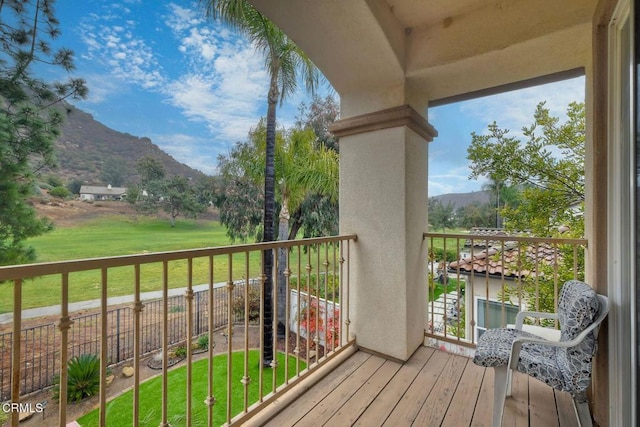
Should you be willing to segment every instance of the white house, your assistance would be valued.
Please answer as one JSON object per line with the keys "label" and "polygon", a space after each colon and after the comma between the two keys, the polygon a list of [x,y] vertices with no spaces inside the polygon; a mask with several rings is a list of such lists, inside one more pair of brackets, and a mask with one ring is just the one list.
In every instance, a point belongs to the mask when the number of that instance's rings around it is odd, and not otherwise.
{"label": "white house", "polygon": [[122,187],[114,187],[110,185],[106,186],[86,186],[82,185],[80,191],[80,200],[85,200],[89,201],[96,200],[120,200],[126,192],[128,188]]}

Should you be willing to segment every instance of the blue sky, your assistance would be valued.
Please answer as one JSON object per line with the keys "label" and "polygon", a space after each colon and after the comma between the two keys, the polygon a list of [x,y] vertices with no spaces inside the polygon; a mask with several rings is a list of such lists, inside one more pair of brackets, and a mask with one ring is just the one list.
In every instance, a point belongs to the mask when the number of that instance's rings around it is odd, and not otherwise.
{"label": "blue sky", "polygon": [[[223,25],[204,18],[197,2],[187,1],[127,0],[115,1],[96,0],[66,1],[56,2],[56,15],[61,23],[62,34],[57,44],[73,49],[76,56],[76,69],[73,74],[86,80],[90,91],[89,99],[75,104],[112,129],[141,137],[146,136],[176,159],[208,174],[215,174],[218,154],[224,154],[237,141],[245,140],[248,132],[266,112],[267,76],[263,68],[263,59],[248,42]],[[479,190],[482,183],[469,181],[466,154],[472,131],[483,132],[494,119],[502,127],[517,132],[530,122],[537,103],[545,99],[553,114],[562,115],[570,101],[582,101],[584,97],[584,78],[578,79],[430,109],[429,120],[439,131],[439,137],[429,146],[429,195]],[[278,112],[279,126],[289,127],[293,124],[300,103],[311,98],[302,90],[287,101]]]}

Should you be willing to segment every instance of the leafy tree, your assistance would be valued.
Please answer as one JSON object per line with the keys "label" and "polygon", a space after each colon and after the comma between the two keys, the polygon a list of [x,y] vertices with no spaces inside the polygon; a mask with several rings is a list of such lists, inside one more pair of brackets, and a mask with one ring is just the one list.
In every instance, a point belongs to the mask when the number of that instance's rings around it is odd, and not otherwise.
{"label": "leafy tree", "polygon": [[312,102],[308,106],[303,103],[299,108],[299,112],[296,118],[296,127],[303,129],[308,128],[312,129],[317,138],[317,143],[333,150],[339,151],[338,138],[333,135],[329,130],[329,125],[336,121],[339,117],[340,108],[333,96],[329,95],[324,98],[314,97]]}
{"label": "leafy tree", "polygon": [[262,227],[264,199],[262,190],[255,182],[248,178],[243,176],[227,176],[221,183],[217,185],[218,190],[214,199],[214,204],[220,209],[220,221],[226,228],[227,234],[233,241],[238,240],[245,242],[251,239],[259,240],[262,233]]}
{"label": "leafy tree", "polygon": [[166,178],[166,172],[161,162],[151,157],[145,157],[138,162],[137,169],[141,176],[141,189],[147,193],[140,196],[140,189],[134,188],[134,195],[137,191],[136,201],[140,210],[147,213],[156,212],[160,209],[169,214],[171,227],[175,227],[175,219],[180,215],[194,218],[206,209],[206,205],[199,202],[195,188],[187,178],[177,175],[170,178]]}
{"label": "leafy tree", "polygon": [[495,208],[492,203],[482,203],[478,201],[473,201],[465,206],[458,208],[456,212],[457,224],[462,227],[468,229],[475,227],[491,227],[494,225],[495,217]]}
{"label": "leafy tree", "polygon": [[158,160],[152,157],[143,157],[137,162],[136,169],[140,175],[141,181],[143,186],[152,182],[164,179],[166,175],[166,171],[164,165]]}
{"label": "leafy tree", "polygon": [[[338,155],[335,151],[317,143],[314,132],[310,129],[295,128],[288,131],[278,132],[277,138],[275,162],[277,200],[280,207],[278,218],[279,241],[295,237],[292,219],[292,212],[295,219],[295,234],[306,221],[311,227],[304,232],[324,232],[326,227],[332,231],[337,228],[337,222],[331,223],[335,219],[331,203],[337,203],[338,189]],[[228,184],[217,201],[221,211],[221,222],[226,225],[230,236],[243,238],[259,235],[259,197],[257,184],[264,180],[263,156],[264,134],[266,130],[265,124],[262,120],[251,133],[248,143],[239,143],[232,149],[229,158],[220,157],[219,166]],[[282,250],[278,253],[280,270],[278,274],[278,303],[285,305],[286,287],[284,272],[286,264],[286,251]],[[280,310],[280,322],[284,325],[284,310]],[[315,208],[323,208],[325,211],[303,211]],[[327,209],[332,211],[326,214]]]}
{"label": "leafy tree", "polygon": [[[267,104],[264,174],[264,200],[263,241],[267,242],[275,239],[273,223],[275,216],[275,167],[274,163],[276,142],[276,105],[297,90],[298,82],[301,76],[309,91],[314,93],[319,79],[319,73],[311,61],[284,32],[252,6],[248,0],[200,0],[205,3],[207,15],[216,18],[220,18],[246,35],[265,59],[265,65],[269,73],[270,79]],[[265,327],[263,334],[265,342],[263,354],[263,364],[269,365],[273,358],[272,325],[272,288],[273,256],[271,251],[264,251],[263,273],[266,277],[264,288],[265,302]]]}
{"label": "leafy tree", "polygon": [[80,193],[81,185],[82,187],[82,182],[76,178],[74,178],[67,183],[66,187],[69,191],[72,194],[77,195]]}
{"label": "leafy tree", "polygon": [[509,185],[522,186],[521,203],[517,206],[505,206],[500,212],[504,219],[506,227],[513,230],[530,230],[537,235],[544,236],[552,235],[559,225],[568,225],[576,235],[582,235],[584,230],[582,215],[576,215],[573,206],[583,210],[584,196],[585,112],[583,103],[571,103],[567,110],[567,121],[559,124],[559,118],[551,116],[544,103],[539,103],[534,116],[534,122],[531,126],[523,128],[524,141],[508,135],[508,130],[500,129],[495,122],[489,125],[489,133],[483,135],[472,133],[472,140],[467,157],[471,162],[471,171],[470,178],[486,177]]}
{"label": "leafy tree", "polygon": [[[544,103],[539,103],[535,112],[533,125],[523,128],[524,141],[508,135],[508,131],[499,129],[495,122],[489,126],[489,133],[485,135],[472,134],[472,143],[468,150],[468,158],[471,162],[471,179],[482,176],[522,188],[519,205],[505,205],[500,212],[509,231],[527,231],[536,236],[582,237],[584,233],[584,219],[583,214],[584,202],[585,112],[583,103],[571,103],[567,109],[567,120],[563,123],[556,117],[551,116]],[[573,248],[568,245],[560,245],[556,248],[560,262],[558,271],[552,271],[552,267],[527,254],[524,247],[513,267],[514,271],[519,269],[539,272],[523,278],[523,288],[507,287],[502,298],[525,298],[530,301],[537,301],[537,310],[553,311],[554,297],[553,277],[557,272],[560,283],[573,278],[574,265],[578,266],[577,270],[583,274],[584,254],[579,250],[575,260]]]}
{"label": "leafy tree", "polygon": [[45,67],[60,67],[67,72],[73,71],[73,55],[71,51],[63,48],[54,51],[50,44],[60,33],[58,21],[55,17],[52,0],[41,0],[34,2],[7,0],[0,3],[0,41],[3,53],[0,62],[0,265],[14,264],[32,261],[36,258],[33,249],[24,245],[25,239],[44,233],[52,227],[47,220],[37,217],[35,211],[27,202],[27,198],[31,195],[36,172],[44,167],[55,166],[54,141],[59,134],[64,115],[58,105],[67,97],[80,98],[86,97],[87,91],[83,79],[70,79],[66,81],[47,82],[32,75],[31,68],[35,64]]}
{"label": "leafy tree", "polygon": [[430,224],[434,226],[436,229],[441,228],[443,231],[447,228],[453,228],[456,226],[454,213],[455,207],[450,200],[445,206],[440,200],[432,198],[429,202],[428,209],[428,216]]}
{"label": "leafy tree", "polygon": [[159,204],[164,211],[170,215],[171,219],[171,227],[175,227],[175,220],[177,216],[182,215],[192,218],[196,218],[200,214],[206,210],[206,206],[198,202],[197,195],[194,186],[191,185],[188,179],[182,176],[175,175],[171,178],[163,182]]}

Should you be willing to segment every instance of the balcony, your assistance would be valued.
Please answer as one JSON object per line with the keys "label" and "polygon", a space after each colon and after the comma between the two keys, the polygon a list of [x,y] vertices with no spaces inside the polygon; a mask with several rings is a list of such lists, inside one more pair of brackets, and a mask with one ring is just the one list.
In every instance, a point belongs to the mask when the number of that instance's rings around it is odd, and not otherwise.
{"label": "balcony", "polygon": [[[360,351],[357,352],[302,396],[264,425],[271,426],[312,425],[397,426],[491,426],[493,391],[493,370],[478,367],[468,358],[421,346],[404,364]],[[556,426],[578,426],[571,399],[567,393],[554,391],[539,381],[518,373],[514,377],[512,398],[507,399],[503,425]]]}
{"label": "balcony", "polygon": [[[42,418],[37,414],[24,425],[65,425],[75,419],[75,404],[66,401],[67,360],[82,353],[96,353],[100,359],[100,393],[92,402],[97,409],[96,425],[113,425],[107,376],[108,365],[120,369],[124,363],[133,368],[131,425],[140,425],[149,415],[142,410],[142,364],[155,357],[160,361],[159,400],[155,403],[160,425],[224,424],[313,425],[321,421],[342,425],[402,425],[489,425],[491,416],[493,372],[475,366],[468,357],[482,328],[508,324],[513,306],[539,309],[557,301],[557,293],[566,273],[580,279],[585,241],[580,239],[537,239],[532,237],[424,234],[429,256],[430,274],[424,281],[430,300],[423,302],[428,321],[424,328],[426,346],[422,346],[404,363],[359,349],[350,312],[352,292],[362,285],[352,280],[353,249],[357,244],[356,235],[190,250],[0,268],[4,296],[13,300],[13,330],[2,337],[3,355],[0,371],[2,399],[15,403],[35,403],[43,399],[37,390],[51,388],[55,374],[61,376],[60,401],[50,400]],[[514,377],[514,397],[507,402],[505,423],[539,425],[575,425],[571,398],[523,375]],[[34,336],[43,336],[32,327],[23,329],[24,287],[52,285],[60,297],[59,317],[45,354],[34,359]],[[266,250],[275,257],[274,275],[287,290],[282,298],[273,298],[272,357],[278,351],[294,356],[292,360],[260,367],[257,377],[249,377],[249,349],[257,349],[264,355],[268,340],[263,334],[265,307],[263,264]],[[176,385],[169,366],[171,351],[181,344],[194,342],[199,336],[208,336],[208,354],[196,357],[193,345],[185,346],[185,407],[176,408],[169,390]],[[70,312],[71,296],[91,292],[91,286],[98,287],[99,305],[89,343],[79,347],[77,329],[85,328],[85,321]],[[192,365],[195,359],[204,357],[214,367],[214,352],[230,355],[242,351],[242,379],[214,376],[212,367],[205,376],[194,377]],[[110,284],[116,281],[129,283],[132,298],[127,316],[110,314]],[[155,285],[162,297],[156,302],[142,301],[143,289]],[[281,384],[267,378],[267,371],[283,369],[290,374]],[[258,315],[252,316],[251,295],[259,294]],[[197,394],[194,384],[206,381],[206,397]],[[214,384],[223,382],[227,396],[214,394]],[[179,303],[170,294],[171,288],[182,288]],[[554,326],[531,323],[530,328],[544,328],[553,334]],[[284,319],[283,337],[278,338],[278,319]],[[18,424],[19,412],[11,412],[13,426]],[[131,326],[126,335],[119,328],[128,321]],[[146,318],[150,313],[156,320],[152,328]],[[441,311],[436,310],[436,301],[444,302]]]}

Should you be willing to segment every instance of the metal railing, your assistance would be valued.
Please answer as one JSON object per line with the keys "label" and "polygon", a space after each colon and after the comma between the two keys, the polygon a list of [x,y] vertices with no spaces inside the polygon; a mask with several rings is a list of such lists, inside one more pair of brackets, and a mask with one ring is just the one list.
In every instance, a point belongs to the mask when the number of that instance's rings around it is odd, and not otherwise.
{"label": "metal railing", "polygon": [[[10,398],[13,405],[20,402],[25,383],[36,370],[25,369],[24,361],[29,339],[28,332],[22,330],[22,290],[27,280],[31,284],[45,277],[54,277],[59,282],[60,312],[54,344],[57,348],[59,375],[59,426],[67,424],[67,364],[73,353],[70,349],[75,326],[82,321],[72,319],[69,311],[70,287],[90,286],[76,273],[90,271],[99,273],[100,307],[94,339],[100,362],[99,425],[107,425],[107,368],[110,361],[110,333],[119,319],[109,315],[108,299],[110,287],[116,280],[121,289],[123,280],[133,296],[131,307],[133,337],[125,344],[132,347],[133,371],[133,425],[138,425],[146,415],[140,412],[140,362],[145,353],[143,343],[150,333],[145,333],[143,315],[151,306],[141,301],[141,282],[155,281],[162,294],[161,306],[155,314],[160,323],[160,344],[162,360],[161,425],[168,425],[168,365],[171,330],[170,326],[171,300],[168,294],[170,283],[175,283],[175,274],[185,274],[178,278],[185,288],[183,317],[186,321],[180,340],[186,342],[186,382],[187,398],[182,411],[186,424],[214,425],[213,411],[217,401],[226,401],[226,424],[242,423],[253,415],[253,409],[259,409],[354,342],[349,330],[350,248],[356,235],[242,245],[60,262],[0,267],[0,284],[13,287],[13,328],[10,347],[11,361],[11,377]],[[207,277],[207,306],[215,307],[214,280],[225,280],[227,355],[228,365],[232,359],[234,326],[239,324],[244,330],[240,348],[243,352],[244,375],[239,384],[232,382],[231,366],[227,366],[226,397],[222,399],[213,395],[214,369],[213,332],[216,328],[215,315],[206,315],[208,339],[208,373],[205,378],[192,378],[193,346],[189,345],[197,335],[198,310],[194,310],[194,277]],[[273,324],[271,337],[261,334],[257,343],[250,340],[249,329],[252,323],[252,297],[249,282],[257,276],[259,291],[258,328],[265,331],[265,284],[269,282],[263,272],[264,258],[270,254],[274,259],[272,298]],[[262,358],[268,352],[274,362],[268,367],[261,362],[257,380],[248,377],[249,349],[259,349]],[[203,403],[192,402],[193,381],[207,382],[207,397]],[[240,414],[231,410],[231,397],[238,388],[242,388],[244,400]],[[206,419],[192,420],[192,405],[206,405]],[[285,305],[279,304],[277,278],[279,270],[284,278]],[[296,356],[294,367],[290,367],[289,357],[284,358],[284,367],[278,367],[277,351]],[[248,390],[256,381],[259,391],[257,401],[249,401]],[[184,273],[175,273],[170,264],[187,262]],[[277,369],[285,369],[284,385],[275,383]],[[160,265],[158,276],[150,278],[147,265]],[[274,370],[272,384],[263,384],[266,369]],[[11,425],[17,425],[19,413],[12,412]],[[234,292],[239,283],[243,283],[241,296]],[[279,249],[284,249],[285,258],[276,256]],[[236,318],[239,311],[243,314],[239,323]],[[272,351],[265,341],[273,341]],[[277,328],[279,318],[284,328]],[[279,342],[278,331],[284,335]]]}
{"label": "metal railing", "polygon": [[[55,379],[60,372],[60,336],[57,332],[57,322],[46,321],[46,317],[43,322],[35,319],[36,324],[22,329],[23,342],[21,362],[24,378],[21,385],[21,395],[33,393],[54,385]],[[123,305],[108,310],[108,359],[109,366],[133,359],[134,325],[134,312],[131,306]],[[213,316],[214,331],[228,325],[227,289],[221,282],[214,286],[213,308],[208,306],[208,290],[194,291],[194,322],[192,336],[198,336],[208,333],[209,323],[208,316]],[[72,358],[85,354],[99,354],[100,312],[70,316],[74,326],[70,331],[68,357]],[[141,355],[145,356],[161,349],[161,335],[162,299],[144,301],[145,309],[141,313]],[[186,334],[186,299],[184,295],[169,296],[169,346],[182,343]],[[0,333],[0,403],[9,400],[11,395],[11,351],[13,332]],[[233,299],[243,298],[245,281],[237,281],[234,285]],[[259,281],[252,278],[249,288],[259,292]],[[239,313],[233,312],[234,322],[243,321]]]}
{"label": "metal railing", "polygon": [[[584,280],[584,262],[587,239],[542,238],[499,234],[486,235],[431,233],[423,233],[428,249],[428,289],[426,337],[436,344],[443,342],[458,345],[457,350],[464,352],[464,348],[474,348],[478,338],[486,329],[514,324],[516,312],[525,309],[533,311],[556,312],[559,290],[564,282],[571,279]],[[543,327],[557,330],[557,324],[546,324],[534,319],[528,319],[532,329]]]}

